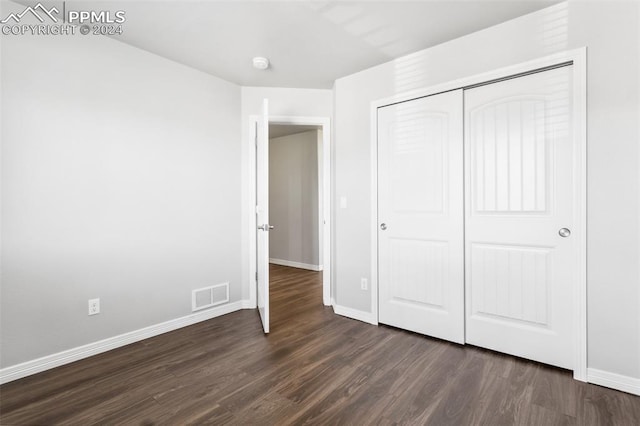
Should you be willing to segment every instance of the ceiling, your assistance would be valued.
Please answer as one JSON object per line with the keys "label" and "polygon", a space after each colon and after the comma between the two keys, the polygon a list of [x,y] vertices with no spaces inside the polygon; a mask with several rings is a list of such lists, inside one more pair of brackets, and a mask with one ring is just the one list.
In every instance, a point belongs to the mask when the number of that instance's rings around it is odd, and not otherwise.
{"label": "ceiling", "polygon": [[317,130],[321,129],[321,126],[313,125],[295,125],[273,124],[269,124],[269,138],[272,139],[291,135],[309,131],[313,130]]}
{"label": "ceiling", "polygon": [[[113,38],[243,86],[260,86],[314,88],[331,88],[335,79],[419,50],[450,40],[554,4],[558,0],[453,0],[329,2],[303,1],[154,1],[66,1],[66,10],[125,10],[127,19],[123,26],[123,34]],[[255,56],[268,56],[272,65],[267,71],[252,69],[251,59]]]}

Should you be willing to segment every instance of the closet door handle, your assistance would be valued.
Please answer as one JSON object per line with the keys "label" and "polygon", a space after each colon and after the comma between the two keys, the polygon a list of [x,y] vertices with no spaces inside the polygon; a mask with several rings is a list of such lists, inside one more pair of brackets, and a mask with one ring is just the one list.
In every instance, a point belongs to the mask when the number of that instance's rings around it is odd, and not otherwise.
{"label": "closet door handle", "polygon": [[386,223],[381,223],[380,225],[380,229],[384,231],[385,229],[386,231],[387,227]]}

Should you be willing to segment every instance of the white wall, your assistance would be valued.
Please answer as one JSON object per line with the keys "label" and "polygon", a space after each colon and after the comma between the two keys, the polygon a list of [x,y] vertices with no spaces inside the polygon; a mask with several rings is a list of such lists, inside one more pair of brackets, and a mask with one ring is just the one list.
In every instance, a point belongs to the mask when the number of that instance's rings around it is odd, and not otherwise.
{"label": "white wall", "polygon": [[[2,36],[2,244],[1,367],[8,366],[190,314],[191,289],[229,281],[231,302],[241,300],[240,199],[240,87],[108,38],[79,35],[75,37],[57,36]],[[100,297],[102,314],[87,317],[87,299]]]}
{"label": "white wall", "polygon": [[318,221],[319,196],[318,185],[318,130],[309,131],[271,139],[269,149],[269,206],[270,212],[269,223],[275,227],[270,233],[270,258],[279,261],[293,262],[316,268],[320,267],[320,259]]}
{"label": "white wall", "polygon": [[[636,2],[592,2],[570,1],[337,80],[335,85],[334,202],[336,209],[334,224],[336,298],[338,305],[371,313],[371,292],[360,290],[360,277],[369,277],[371,272],[370,203],[370,165],[372,148],[370,129],[370,101],[445,82],[583,46],[588,48],[588,366],[593,368],[640,379],[640,175],[639,128],[640,58],[639,48],[640,4]],[[339,209],[340,196],[347,197],[347,209]]]}
{"label": "white wall", "polygon": [[[242,275],[243,291],[243,299],[251,299],[251,286],[255,286],[255,280],[249,276],[250,265],[255,264],[255,253],[251,253],[249,241],[254,235],[250,225],[255,214],[255,194],[251,194],[253,170],[255,170],[255,164],[252,160],[253,156],[254,144],[252,139],[251,116],[260,115],[263,99],[269,99],[269,112],[271,116],[322,117],[333,117],[333,91],[321,89],[303,89],[260,87],[241,87],[242,153],[242,198],[243,202],[242,251],[244,262]],[[255,300],[251,300],[254,305]]]}

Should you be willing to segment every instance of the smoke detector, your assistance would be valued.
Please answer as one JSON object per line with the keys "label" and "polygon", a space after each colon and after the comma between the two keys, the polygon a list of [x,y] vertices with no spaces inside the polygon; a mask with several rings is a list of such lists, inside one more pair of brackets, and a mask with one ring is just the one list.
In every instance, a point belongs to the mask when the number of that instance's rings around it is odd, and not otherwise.
{"label": "smoke detector", "polygon": [[264,70],[268,68],[269,66],[269,61],[267,58],[263,57],[254,57],[253,60],[253,67],[260,70]]}

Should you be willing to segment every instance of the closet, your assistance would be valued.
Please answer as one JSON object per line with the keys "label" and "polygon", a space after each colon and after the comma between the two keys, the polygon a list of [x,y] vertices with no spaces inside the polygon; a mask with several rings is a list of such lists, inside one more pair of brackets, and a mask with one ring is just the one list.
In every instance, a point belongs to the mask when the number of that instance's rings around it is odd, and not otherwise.
{"label": "closet", "polygon": [[572,65],[557,68],[423,97],[378,108],[378,298],[379,322],[458,343],[467,343],[566,368],[573,367],[573,307],[572,295],[577,247],[572,236],[575,213],[576,148],[572,136]]}

